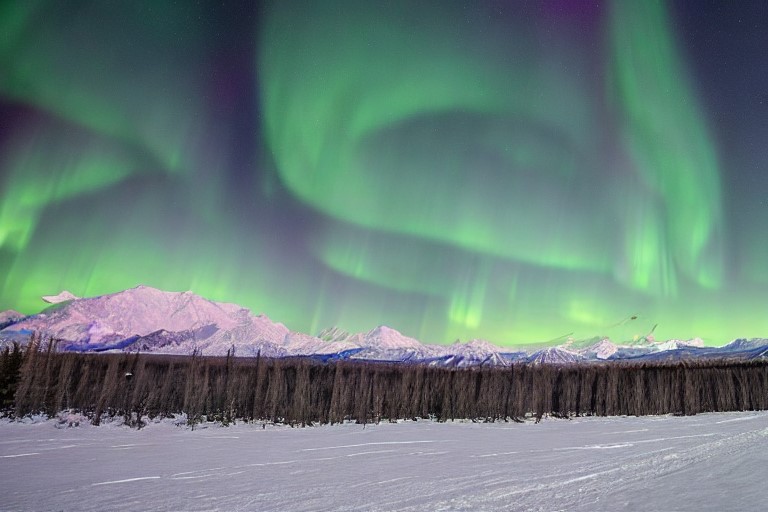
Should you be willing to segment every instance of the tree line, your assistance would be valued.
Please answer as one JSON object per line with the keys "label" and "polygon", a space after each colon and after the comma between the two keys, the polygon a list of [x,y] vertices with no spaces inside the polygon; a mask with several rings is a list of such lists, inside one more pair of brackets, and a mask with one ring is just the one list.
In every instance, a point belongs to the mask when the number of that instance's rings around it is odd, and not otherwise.
{"label": "tree line", "polygon": [[337,423],[348,421],[361,423],[428,418],[440,421],[463,419],[490,421],[522,421],[526,418],[629,415],[690,414],[718,411],[768,410],[768,361],[691,360],[678,362],[597,362],[570,364],[516,364],[506,367],[445,368],[416,364],[357,361],[320,362],[309,358],[222,357],[116,353],[94,354],[56,351],[55,341],[43,343],[37,337],[27,348],[7,347],[0,355],[0,405],[6,414],[19,417],[35,413],[54,415],[63,410],[77,410],[98,423],[103,416],[123,416],[139,426],[142,418],[165,417],[185,412],[190,423],[205,421],[261,421],[299,425]]}

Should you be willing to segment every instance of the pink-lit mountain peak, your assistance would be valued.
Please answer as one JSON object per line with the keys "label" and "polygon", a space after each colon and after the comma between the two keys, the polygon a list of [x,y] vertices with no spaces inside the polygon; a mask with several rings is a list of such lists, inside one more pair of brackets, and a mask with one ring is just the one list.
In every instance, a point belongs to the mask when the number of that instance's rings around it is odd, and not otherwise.
{"label": "pink-lit mountain peak", "polygon": [[266,318],[254,317],[248,310],[234,304],[213,302],[189,292],[168,292],[145,286],[138,286],[121,292],[90,298],[72,299],[65,304],[52,307],[15,325],[15,329],[41,330],[43,326],[49,335],[68,340],[98,343],[108,338],[148,335],[153,332],[163,330],[171,332],[193,330],[212,325],[227,330],[252,322],[264,325],[269,323],[272,330],[281,331],[283,336],[289,331],[280,324],[273,324]]}
{"label": "pink-lit mountain peak", "polygon": [[0,324],[8,322],[16,321],[20,319],[24,318],[25,315],[17,311],[13,310],[8,310],[0,312]]}
{"label": "pink-lit mountain peak", "polygon": [[46,339],[57,339],[61,350],[89,351],[120,350],[188,354],[194,351],[207,355],[234,353],[239,356],[320,356],[333,359],[339,358],[409,362],[420,361],[447,366],[508,365],[513,361],[564,364],[585,360],[600,360],[643,357],[661,359],[701,356],[714,357],[736,354],[744,358],[768,358],[768,340],[738,340],[719,351],[702,346],[702,340],[656,342],[652,340],[615,344],[607,338],[569,342],[559,347],[549,347],[532,354],[501,348],[483,339],[449,345],[426,345],[384,324],[364,333],[351,334],[338,328],[325,329],[318,337],[292,331],[263,314],[255,315],[249,310],[235,304],[212,301],[188,292],[168,292],[145,286],[139,286],[121,292],[90,298],[79,298],[67,293],[44,297],[52,306],[38,314],[24,318],[18,313],[11,311],[0,314],[0,349],[10,343],[26,343],[34,331]]}
{"label": "pink-lit mountain peak", "polygon": [[418,350],[423,349],[424,345],[415,339],[404,335],[398,331],[387,326],[381,325],[364,334],[361,338],[360,345],[364,347],[374,347],[385,350],[408,349]]}
{"label": "pink-lit mountain peak", "polygon": [[503,351],[504,350],[486,340],[478,339],[473,339],[466,343],[456,342],[451,347],[452,352],[459,355],[471,354],[475,356],[482,355],[489,356]]}

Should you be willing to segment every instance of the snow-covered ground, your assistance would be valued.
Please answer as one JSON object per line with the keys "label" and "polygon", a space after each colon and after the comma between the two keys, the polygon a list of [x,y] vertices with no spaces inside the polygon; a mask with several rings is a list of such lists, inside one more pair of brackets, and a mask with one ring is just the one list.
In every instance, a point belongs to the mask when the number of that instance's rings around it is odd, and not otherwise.
{"label": "snow-covered ground", "polygon": [[362,426],[353,424],[305,428],[245,425],[189,429],[164,422],[136,430],[116,426],[56,428],[54,421],[32,424],[0,422],[0,510],[548,510],[588,511],[607,510],[741,510],[765,510],[768,493],[765,476],[768,465],[768,412],[704,414],[691,417],[584,418],[520,424],[438,423],[424,421]]}

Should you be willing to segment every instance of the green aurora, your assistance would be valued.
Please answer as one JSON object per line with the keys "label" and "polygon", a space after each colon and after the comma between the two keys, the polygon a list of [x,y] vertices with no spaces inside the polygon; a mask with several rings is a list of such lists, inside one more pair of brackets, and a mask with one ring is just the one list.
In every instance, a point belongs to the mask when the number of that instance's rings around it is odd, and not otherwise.
{"label": "green aurora", "polygon": [[[9,123],[0,132],[0,306],[34,314],[43,306],[38,297],[65,289],[82,296],[99,295],[143,284],[240,304],[311,334],[333,325],[359,332],[384,323],[428,343],[483,338],[503,346],[606,335],[618,342],[650,334],[659,339],[700,337],[714,345],[739,337],[768,336],[768,239],[764,234],[767,153],[746,153],[722,134],[732,129],[706,100],[707,81],[729,78],[700,76],[701,56],[692,53],[684,36],[709,25],[681,24],[681,16],[696,8],[683,2],[616,0],[596,8],[589,2],[398,1],[382,4],[348,0],[271,2],[256,6],[181,5],[150,2],[58,2],[38,0],[0,5],[0,110]],[[733,186],[750,176],[751,186]]]}

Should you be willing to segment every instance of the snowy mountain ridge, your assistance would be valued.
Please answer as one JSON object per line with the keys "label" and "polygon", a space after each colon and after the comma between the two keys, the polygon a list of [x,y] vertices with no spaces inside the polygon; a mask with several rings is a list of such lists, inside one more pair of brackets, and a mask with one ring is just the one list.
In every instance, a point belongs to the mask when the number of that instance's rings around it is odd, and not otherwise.
{"label": "snowy mountain ridge", "polygon": [[620,359],[673,359],[683,357],[767,357],[768,345],[767,339],[737,340],[720,348],[704,347],[702,339],[657,341],[644,339],[628,344],[617,344],[607,338],[596,338],[577,343],[571,340],[557,347],[547,347],[531,353],[496,346],[485,340],[474,340],[446,345],[429,345],[407,336],[390,327],[382,325],[364,333],[352,334],[335,327],[324,330],[316,336],[293,331],[263,314],[255,315],[249,310],[236,304],[210,301],[191,292],[168,292],[145,286],[139,286],[121,292],[90,298],[79,298],[66,291],[42,299],[53,305],[38,314],[26,317],[15,311],[0,312],[0,346],[13,342],[27,343],[32,333],[59,340],[59,350],[80,351],[136,351],[187,355],[195,351],[207,355],[221,355],[254,356],[258,354],[271,357],[310,356],[323,358],[392,361],[419,361],[442,366],[508,365],[519,360],[532,363],[563,364],[587,360],[600,361]]}

